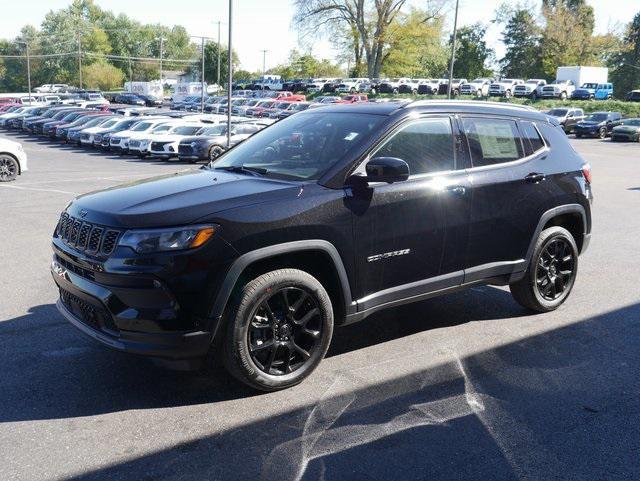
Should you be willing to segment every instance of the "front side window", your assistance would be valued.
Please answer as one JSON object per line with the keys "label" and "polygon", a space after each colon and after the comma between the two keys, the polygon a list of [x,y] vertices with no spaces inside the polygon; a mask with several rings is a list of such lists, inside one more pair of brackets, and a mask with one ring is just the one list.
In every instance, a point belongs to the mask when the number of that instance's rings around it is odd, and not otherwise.
{"label": "front side window", "polygon": [[462,121],[468,142],[473,165],[475,167],[491,165],[517,160],[524,157],[523,148],[515,122],[510,120],[494,119],[467,118]]}
{"label": "front side window", "polygon": [[409,166],[410,175],[447,171],[455,169],[454,142],[450,118],[435,118],[416,121],[411,123],[396,133],[371,155],[371,157],[392,157],[404,160]]}

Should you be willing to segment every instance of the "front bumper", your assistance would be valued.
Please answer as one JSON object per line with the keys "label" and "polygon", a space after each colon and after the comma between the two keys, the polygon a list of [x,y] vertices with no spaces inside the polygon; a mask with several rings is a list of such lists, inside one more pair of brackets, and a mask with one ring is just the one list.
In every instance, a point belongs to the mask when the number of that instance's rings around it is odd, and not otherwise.
{"label": "front bumper", "polygon": [[611,136],[611,140],[613,141],[630,142],[638,142],[640,137],[640,134],[636,133],[620,132],[614,132]]}
{"label": "front bumper", "polygon": [[[160,281],[146,277],[112,276],[110,284],[88,279],[86,275],[90,271],[79,266],[54,245],[54,257],[51,267],[52,276],[60,292],[60,298],[57,304],[59,310],[67,320],[84,333],[113,349],[126,352],[168,359],[191,359],[205,356],[211,343],[211,332],[198,330],[181,331],[161,329],[161,324],[176,322],[180,309],[176,301],[165,286]],[[103,275],[99,279],[110,277]]]}
{"label": "front bumper", "polygon": [[600,127],[590,128],[585,128],[577,127],[578,126],[574,127],[574,134],[584,136],[591,137],[595,137],[599,135],[599,131]]}

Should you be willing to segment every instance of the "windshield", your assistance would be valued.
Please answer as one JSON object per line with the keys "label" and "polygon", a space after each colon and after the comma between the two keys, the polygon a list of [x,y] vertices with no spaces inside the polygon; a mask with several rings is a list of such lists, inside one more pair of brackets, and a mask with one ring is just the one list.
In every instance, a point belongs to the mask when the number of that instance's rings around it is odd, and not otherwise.
{"label": "windshield", "polygon": [[131,130],[135,132],[145,131],[146,130],[153,125],[152,123],[148,122],[140,122],[134,126],[133,127]]}
{"label": "windshield", "polygon": [[628,119],[623,121],[623,125],[638,126],[640,126],[640,119]]}
{"label": "windshield", "polygon": [[174,134],[181,135],[194,135],[203,127],[199,125],[194,125],[196,126],[178,126],[174,128],[171,132]]}
{"label": "windshield", "polygon": [[162,124],[152,129],[151,133],[155,134],[165,132],[172,128],[173,126],[170,124]]}
{"label": "windshield", "polygon": [[227,129],[225,124],[221,124],[213,127],[211,127],[201,128],[197,133],[197,135],[210,136],[218,136],[223,135],[225,134]]}
{"label": "windshield", "polygon": [[566,109],[553,109],[547,112],[547,114],[551,116],[562,117],[566,115],[568,110]]}
{"label": "windshield", "polygon": [[76,113],[72,113],[65,116],[61,119],[62,121],[69,122],[74,120],[79,116],[82,114],[79,112],[74,112]]}
{"label": "windshield", "polygon": [[585,119],[587,121],[597,122],[601,122],[607,120],[608,115],[603,113],[601,114],[595,113],[597,114],[592,114],[588,115]]}
{"label": "windshield", "polygon": [[92,118],[85,123],[84,126],[87,127],[95,126],[100,125],[108,120],[100,116],[99,116],[95,118]]}
{"label": "windshield", "polygon": [[581,88],[586,89],[595,89],[597,88],[597,84],[593,83],[586,83],[582,85]]}
{"label": "windshield", "polygon": [[384,116],[367,114],[327,113],[316,112],[292,116],[260,132],[223,155],[214,165],[214,169],[235,168],[251,168],[261,170],[268,177],[293,180],[317,180],[335,164],[368,138],[371,131],[385,120]]}
{"label": "windshield", "polygon": [[116,123],[120,121],[117,119],[112,119],[108,121],[101,125],[101,127],[106,128],[110,127],[116,124]]}

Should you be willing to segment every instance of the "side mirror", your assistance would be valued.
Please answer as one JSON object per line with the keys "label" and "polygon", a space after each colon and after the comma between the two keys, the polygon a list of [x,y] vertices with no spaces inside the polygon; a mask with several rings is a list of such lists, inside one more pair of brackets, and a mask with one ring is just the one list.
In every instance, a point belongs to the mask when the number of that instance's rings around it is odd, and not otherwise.
{"label": "side mirror", "polygon": [[404,181],[408,179],[410,173],[408,164],[402,159],[391,157],[377,157],[370,160],[365,166],[366,176],[366,180],[369,182],[382,182],[391,183]]}

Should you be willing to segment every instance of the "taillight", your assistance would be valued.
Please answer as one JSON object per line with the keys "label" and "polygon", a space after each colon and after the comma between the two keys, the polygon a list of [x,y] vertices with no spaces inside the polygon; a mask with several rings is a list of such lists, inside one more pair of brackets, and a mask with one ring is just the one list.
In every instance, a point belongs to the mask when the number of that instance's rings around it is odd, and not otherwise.
{"label": "taillight", "polygon": [[588,183],[592,183],[592,179],[591,168],[590,164],[584,164],[582,168],[582,172],[585,179]]}

